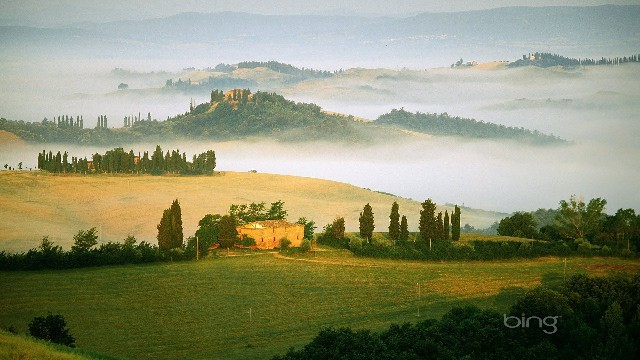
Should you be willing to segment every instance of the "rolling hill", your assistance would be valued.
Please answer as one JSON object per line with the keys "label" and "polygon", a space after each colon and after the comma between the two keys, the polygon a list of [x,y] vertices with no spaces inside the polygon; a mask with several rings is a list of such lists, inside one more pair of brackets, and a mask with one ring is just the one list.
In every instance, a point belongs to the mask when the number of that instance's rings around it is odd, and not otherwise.
{"label": "rolling hill", "polygon": [[[63,176],[59,176],[38,172],[21,172],[1,171],[0,176],[0,201],[3,205],[0,209],[0,250],[21,251],[38,246],[42,237],[48,235],[52,241],[67,248],[73,243],[72,236],[80,230],[97,227],[102,241],[121,241],[129,234],[135,235],[138,240],[156,243],[157,228],[163,211],[176,198],[181,202],[185,237],[194,234],[199,220],[208,213],[226,213],[231,204],[283,200],[291,221],[304,217],[315,221],[319,231],[337,216],[345,216],[347,231],[357,231],[359,214],[366,203],[371,203],[377,220],[376,231],[385,231],[388,225],[388,215],[393,201],[399,202],[401,214],[407,215],[410,231],[417,229],[420,206],[419,202],[367,190],[343,183],[309,178],[269,174],[224,172],[213,176]],[[486,227],[505,216],[505,214],[462,208],[462,222],[481,228]],[[440,206],[438,211],[451,210],[452,206]]]}

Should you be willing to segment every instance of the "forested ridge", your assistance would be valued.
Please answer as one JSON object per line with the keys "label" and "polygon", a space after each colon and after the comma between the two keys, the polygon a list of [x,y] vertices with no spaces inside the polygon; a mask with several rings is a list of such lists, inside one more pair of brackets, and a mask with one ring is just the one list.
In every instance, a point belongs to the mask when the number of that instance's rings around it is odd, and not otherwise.
{"label": "forested ridge", "polygon": [[524,141],[536,144],[566,143],[567,141],[555,136],[544,134],[539,131],[513,127],[454,116],[444,113],[438,114],[434,113],[408,112],[403,109],[393,109],[392,111],[379,117],[374,123],[377,125],[395,127],[407,130],[426,133],[431,135],[440,136],[453,136],[469,138],[492,139],[504,139]]}
{"label": "forested ridge", "polygon": [[152,120],[150,113],[146,119],[125,117],[122,127],[108,127],[115,122],[104,115],[99,116],[98,125],[92,129],[71,125],[56,119],[37,122],[14,121],[0,118],[0,129],[10,132],[29,142],[38,143],[58,143],[115,146],[121,146],[138,142],[165,142],[169,140],[234,140],[252,137],[266,138],[279,141],[301,142],[319,140],[338,142],[369,142],[389,137],[389,131],[379,127],[397,128],[436,135],[498,140],[502,139],[521,140],[535,144],[563,143],[567,142],[554,136],[522,128],[517,128],[443,114],[415,113],[395,109],[370,123],[357,121],[351,116],[325,113],[318,105],[291,101],[278,94],[236,89],[225,93],[218,90],[211,91],[211,101],[196,106],[192,104],[190,110],[184,114],[174,116],[164,121]]}

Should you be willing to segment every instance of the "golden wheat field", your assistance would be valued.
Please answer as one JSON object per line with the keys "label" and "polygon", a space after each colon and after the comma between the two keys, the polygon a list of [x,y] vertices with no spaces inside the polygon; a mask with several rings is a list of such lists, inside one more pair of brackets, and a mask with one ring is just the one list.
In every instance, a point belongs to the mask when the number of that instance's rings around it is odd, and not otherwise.
{"label": "golden wheat field", "polygon": [[[303,217],[316,221],[319,230],[337,216],[345,216],[347,231],[357,231],[359,214],[366,203],[371,203],[376,219],[376,231],[386,231],[391,204],[396,201],[400,204],[400,213],[407,216],[410,229],[416,230],[420,207],[419,202],[376,192],[337,182],[292,176],[252,173],[222,172],[209,176],[91,175],[56,175],[35,171],[1,171],[0,176],[0,250],[23,251],[37,246],[43,236],[49,236],[55,243],[68,248],[73,243],[72,236],[80,230],[97,227],[101,241],[121,241],[131,233],[140,241],[155,243],[157,225],[165,208],[176,198],[181,204],[185,237],[194,235],[199,220],[208,213],[227,213],[230,204],[284,201],[291,222]],[[485,226],[501,218],[502,214],[463,208],[462,223]],[[451,207],[439,207],[439,211],[451,211]]]}

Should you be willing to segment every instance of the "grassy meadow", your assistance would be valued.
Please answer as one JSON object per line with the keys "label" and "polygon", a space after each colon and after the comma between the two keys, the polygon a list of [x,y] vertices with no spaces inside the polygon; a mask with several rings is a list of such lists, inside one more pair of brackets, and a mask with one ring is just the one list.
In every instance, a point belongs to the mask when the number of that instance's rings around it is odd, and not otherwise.
{"label": "grassy meadow", "polygon": [[[560,284],[564,276],[563,261],[558,258],[485,262],[417,262],[360,258],[344,250],[320,249],[314,253],[282,255],[271,252],[241,252],[227,257],[224,253],[198,262],[188,262],[51,271],[0,273],[0,288],[4,290],[0,302],[0,326],[13,326],[21,333],[27,332],[27,324],[34,317],[50,312],[64,315],[78,347],[114,356],[147,359],[164,358],[263,359],[284,352],[291,346],[303,346],[324,326],[382,329],[393,323],[413,322],[427,318],[438,318],[453,306],[469,304],[503,311],[514,301],[515,297],[540,284]],[[640,262],[633,260],[586,258],[568,258],[566,276],[579,273],[599,275],[620,272],[639,272]]]}
{"label": "grassy meadow", "polygon": [[[371,203],[377,218],[376,227],[382,231],[388,227],[388,217],[393,200],[399,202],[401,214],[407,215],[410,229],[417,229],[420,206],[419,202],[376,192],[339,182],[291,176],[254,173],[222,172],[212,176],[171,176],[57,175],[36,171],[0,171],[0,237],[0,251],[24,251],[38,246],[43,236],[47,235],[57,244],[69,249],[73,242],[72,238],[80,229],[97,228],[102,242],[121,241],[131,233],[140,241],[156,243],[157,226],[164,211],[176,197],[180,201],[185,236],[194,235],[199,220],[208,213],[227,213],[230,204],[284,201],[291,221],[304,217],[316,221],[319,230],[337,216],[345,216],[347,231],[357,231],[359,214],[366,203]],[[462,221],[478,227],[488,226],[505,214],[463,208]],[[441,206],[438,211],[451,211],[451,207]]]}

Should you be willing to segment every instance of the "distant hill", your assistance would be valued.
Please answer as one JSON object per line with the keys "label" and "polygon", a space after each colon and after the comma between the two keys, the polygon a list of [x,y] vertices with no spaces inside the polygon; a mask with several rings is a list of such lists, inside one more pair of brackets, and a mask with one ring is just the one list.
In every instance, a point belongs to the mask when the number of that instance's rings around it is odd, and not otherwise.
{"label": "distant hill", "polygon": [[610,58],[593,59],[585,58],[580,59],[576,58],[569,58],[561,55],[541,52],[535,52],[527,55],[523,55],[522,59],[509,63],[507,66],[511,68],[527,66],[533,66],[545,68],[549,67],[558,66],[569,68],[580,66],[614,65],[618,65],[628,63],[635,63],[640,62],[640,54],[634,54],[627,56],[621,56]]}
{"label": "distant hill", "polygon": [[[97,23],[83,23],[64,28],[42,29],[15,27],[0,27],[0,54],[9,55],[19,50],[22,54],[32,48],[34,53],[57,57],[127,57],[135,56],[168,59],[181,59],[185,56],[219,62],[233,59],[254,58],[256,54],[272,59],[310,65],[353,64],[357,66],[414,66],[429,67],[450,64],[452,60],[460,58],[482,61],[513,58],[545,43],[544,51],[561,52],[568,56],[577,56],[581,54],[598,54],[606,57],[635,52],[640,48],[640,21],[640,5],[605,5],[601,6],[508,7],[484,10],[446,13],[426,13],[404,18],[341,16],[276,16],[226,12],[222,13],[185,13],[165,18]],[[210,59],[214,53],[218,58]]]}
{"label": "distant hill", "polygon": [[492,123],[488,123],[471,119],[451,116],[446,113],[439,114],[423,113],[411,113],[404,110],[393,109],[390,113],[385,114],[379,117],[374,123],[380,126],[385,126],[397,128],[429,134],[436,136],[452,136],[465,138],[515,140],[527,142],[535,144],[556,144],[567,143],[567,141],[554,136],[522,128],[509,127],[502,125]]}
{"label": "distant hill", "polygon": [[[503,140],[501,139],[524,140],[533,144],[561,143],[565,140],[522,128],[515,128],[442,114],[414,114],[401,110],[394,110],[372,122],[366,122],[347,115],[326,112],[314,104],[292,102],[275,93],[259,92],[254,94],[247,90],[235,90],[224,93],[216,90],[211,95],[212,101],[195,106],[187,113],[170,118],[165,121],[149,120],[136,121],[129,127],[85,129],[75,126],[47,121],[32,123],[0,119],[0,130],[12,133],[29,142],[119,146],[142,142],[163,142],[182,139],[195,140],[231,140],[247,138],[259,138],[290,142],[304,142],[321,140],[333,142],[368,143],[413,137],[420,133],[436,136],[453,136],[469,138]],[[112,120],[108,120],[108,124],[113,124]]]}

